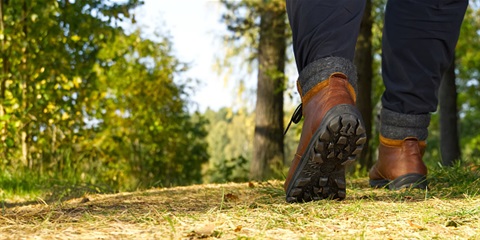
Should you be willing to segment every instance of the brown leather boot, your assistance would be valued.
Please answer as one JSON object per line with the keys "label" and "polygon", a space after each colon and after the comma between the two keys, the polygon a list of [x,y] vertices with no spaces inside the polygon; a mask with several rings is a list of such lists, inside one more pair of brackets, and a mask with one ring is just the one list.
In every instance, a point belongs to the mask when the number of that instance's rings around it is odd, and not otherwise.
{"label": "brown leather boot", "polygon": [[396,140],[390,139],[380,136],[379,154],[377,163],[372,167],[369,173],[370,185],[377,188],[382,187],[387,187],[393,190],[412,187],[415,188],[426,189],[428,184],[426,179],[427,169],[422,160],[426,145],[425,141],[419,141],[415,138],[407,138],[403,140]]}
{"label": "brown leather boot", "polygon": [[327,79],[317,84],[302,97],[303,114],[305,118],[299,144],[284,185],[287,202],[299,202],[317,200],[328,198],[342,199],[346,197],[345,165],[354,161],[361,152],[366,141],[366,136],[360,113],[355,106],[355,92],[343,73],[334,73]]}

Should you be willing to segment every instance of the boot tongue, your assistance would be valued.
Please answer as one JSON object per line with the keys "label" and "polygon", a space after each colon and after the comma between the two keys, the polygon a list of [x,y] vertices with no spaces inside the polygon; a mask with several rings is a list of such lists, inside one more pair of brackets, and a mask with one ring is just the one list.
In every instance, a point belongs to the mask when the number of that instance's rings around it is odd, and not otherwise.
{"label": "boot tongue", "polygon": [[334,72],[336,73],[331,74],[329,78],[329,79],[334,78],[341,78],[345,80],[347,80],[347,76],[345,74],[338,72]]}
{"label": "boot tongue", "polygon": [[[305,96],[302,96],[302,103],[297,107],[292,116],[284,132],[284,136],[285,136],[292,122],[296,124],[299,123],[302,117],[302,105],[310,100],[311,97],[319,91],[328,86],[331,79],[335,78],[339,78],[343,80],[347,81],[347,76],[344,74],[340,72],[336,72],[332,74],[331,74],[329,78],[321,82],[311,89],[310,90]],[[349,92],[352,92],[349,94],[355,94],[354,90]]]}

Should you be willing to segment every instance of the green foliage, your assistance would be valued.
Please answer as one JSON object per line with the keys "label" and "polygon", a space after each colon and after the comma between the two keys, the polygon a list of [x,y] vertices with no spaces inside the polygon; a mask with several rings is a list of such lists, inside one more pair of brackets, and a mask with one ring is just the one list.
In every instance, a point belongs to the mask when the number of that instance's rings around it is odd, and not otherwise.
{"label": "green foliage", "polygon": [[188,80],[180,81],[181,73],[187,68],[171,54],[171,44],[165,37],[156,42],[142,38],[140,30],[127,35],[119,25],[120,22],[132,23],[131,10],[141,3],[137,0],[119,2],[93,0],[83,1],[69,1],[53,0],[31,1],[24,0],[17,3],[2,1],[2,12],[0,35],[1,47],[0,82],[0,169],[3,175],[31,180],[49,178],[71,184],[107,184],[116,191],[156,185],[171,185],[195,183],[201,181],[201,164],[207,161],[205,120],[198,114],[190,114],[187,108],[187,89],[192,83]]}
{"label": "green foliage", "polygon": [[[203,115],[208,121],[208,135],[206,139],[208,143],[208,154],[210,157],[208,165],[204,166],[204,182],[239,182],[248,180],[250,162],[253,157],[254,114],[245,109],[234,111],[229,108],[223,108],[217,111],[209,109]],[[300,124],[296,125],[292,125],[284,138],[285,156],[286,165],[289,165],[295,153],[301,131]],[[285,117],[284,122],[288,122],[291,115],[294,109],[291,109],[288,113],[284,114]],[[288,168],[282,170],[286,174]]]}
{"label": "green foliage", "polygon": [[223,75],[225,83],[235,75],[236,86],[239,95],[243,95],[245,90],[245,80],[247,76],[252,74],[256,65],[258,46],[260,16],[258,10],[258,1],[232,1],[222,0],[221,3],[225,7],[225,11],[221,17],[221,21],[224,22],[230,34],[223,36],[223,45],[225,54],[220,55],[216,57],[216,62],[214,67],[219,75]]}
{"label": "green foliage", "polygon": [[0,184],[1,188],[0,195],[0,199],[3,200],[2,198],[12,198],[13,196],[17,196],[34,195],[39,194],[46,189],[41,189],[40,184],[44,182],[36,176],[34,174],[24,173],[20,176],[17,174],[14,176],[8,173],[4,172],[0,177]]}
{"label": "green foliage", "polygon": [[478,158],[474,159],[465,159],[462,161],[458,161],[451,167],[444,167],[439,164],[430,168],[432,173],[429,177],[429,183],[432,188],[443,191],[443,198],[454,197],[462,197],[467,196],[474,197],[480,195],[480,162]]}
{"label": "green foliage", "polygon": [[235,158],[226,159],[217,163],[212,163],[214,164],[213,168],[208,171],[207,174],[210,178],[210,181],[215,183],[228,182],[243,182],[248,181],[248,176],[249,170],[247,166],[249,161],[241,155]]}
{"label": "green foliage", "polygon": [[[230,34],[223,36],[223,46],[225,49],[225,54],[217,56],[216,61],[215,68],[218,74],[224,76],[225,82],[233,78],[237,83],[238,94],[243,96],[245,89],[245,79],[251,78],[251,75],[257,71],[258,65],[261,14],[267,11],[285,11],[285,1],[279,0],[270,0],[266,1],[254,0],[246,0],[238,1],[220,0],[225,10],[220,19],[225,25]],[[273,79],[284,79],[284,72],[272,70],[267,74]],[[291,42],[291,35],[290,28],[287,27],[283,35],[287,42]],[[276,91],[283,91],[283,88]],[[289,26],[286,22],[284,26]]]}
{"label": "green foliage", "polygon": [[242,109],[235,112],[227,108],[223,108],[216,112],[209,109],[203,114],[209,123],[208,128],[209,130],[207,138],[208,146],[208,153],[210,157],[208,165],[205,171],[205,181],[212,182],[244,181],[248,179],[248,171],[252,157],[253,146],[254,116],[245,109]]}
{"label": "green foliage", "polygon": [[480,127],[480,98],[479,96],[480,84],[480,11],[478,1],[471,1],[471,6],[467,11],[462,27],[459,41],[456,48],[457,68],[457,76],[458,98],[461,122],[460,128],[461,142],[461,146],[463,146],[463,156],[466,158],[476,158],[480,157],[480,147],[479,149],[480,137],[478,130]]}
{"label": "green foliage", "polygon": [[386,0],[372,0],[372,16],[373,20],[372,31],[372,40],[373,60],[373,71],[374,73],[372,81],[372,104],[374,105],[380,102],[381,96],[385,88],[384,87],[381,72],[381,51],[382,47],[381,43],[382,41],[384,14],[384,9],[386,4]]}
{"label": "green foliage", "polygon": [[169,54],[170,50],[170,45],[166,39],[159,43],[140,39],[140,32],[135,32],[128,36],[119,36],[109,44],[110,48],[105,48],[99,52],[99,59],[106,61],[116,61],[106,69],[99,66],[95,68],[99,77],[99,96],[94,118],[103,120],[95,129],[98,133],[92,141],[100,147],[96,149],[100,153],[116,160],[114,165],[109,166],[110,160],[106,161],[106,166],[111,169],[116,169],[114,175],[118,177],[113,179],[119,187],[127,184],[116,179],[124,179],[124,165],[130,166],[130,174],[139,180],[138,185],[149,186],[154,183],[160,185],[171,185],[195,183],[201,179],[201,164],[207,160],[206,145],[202,140],[206,135],[204,119],[197,115],[197,119],[193,120],[187,111],[184,98],[185,90],[189,83],[179,84],[173,82],[174,75],[182,72],[186,68]]}

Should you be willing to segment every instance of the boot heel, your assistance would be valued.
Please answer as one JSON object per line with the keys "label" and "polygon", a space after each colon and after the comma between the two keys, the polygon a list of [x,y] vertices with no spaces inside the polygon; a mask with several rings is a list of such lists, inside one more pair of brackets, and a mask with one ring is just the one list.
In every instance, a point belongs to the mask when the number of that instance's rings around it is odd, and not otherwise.
{"label": "boot heel", "polygon": [[395,180],[391,181],[388,185],[389,189],[394,190],[396,190],[404,188],[413,188],[426,190],[428,186],[428,182],[425,175],[414,173],[409,173],[411,174],[406,174],[396,178]]}
{"label": "boot heel", "polygon": [[334,107],[327,112],[320,126],[311,139],[303,155],[286,192],[286,198],[287,202],[306,202],[314,200],[327,199],[344,199],[346,195],[345,166],[355,161],[361,153],[366,140],[366,133],[360,113],[354,106],[346,104],[341,104]]}

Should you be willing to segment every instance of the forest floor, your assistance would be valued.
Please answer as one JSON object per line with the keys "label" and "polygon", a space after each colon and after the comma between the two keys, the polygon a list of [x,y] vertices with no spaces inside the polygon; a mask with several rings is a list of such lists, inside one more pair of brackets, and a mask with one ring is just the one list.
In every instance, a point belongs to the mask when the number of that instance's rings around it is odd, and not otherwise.
{"label": "forest floor", "polygon": [[413,190],[392,191],[384,189],[370,189],[366,178],[348,180],[347,198],[343,201],[327,200],[298,204],[286,204],[281,181],[215,184],[153,189],[142,191],[113,194],[85,194],[80,197],[61,198],[55,201],[46,201],[38,197],[32,200],[14,200],[4,199],[0,217],[0,239],[480,239],[480,175],[478,170],[472,173],[444,172],[433,174],[429,191]]}

